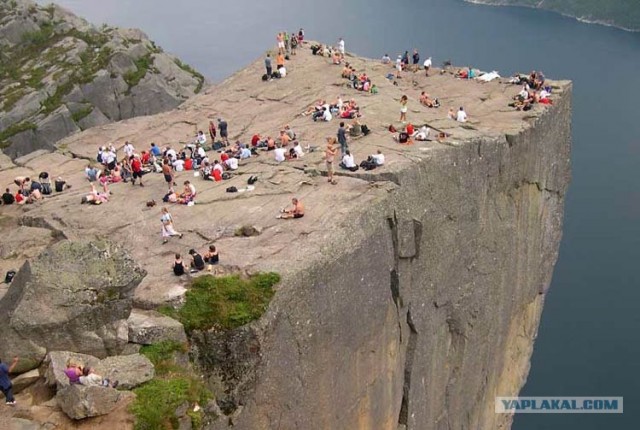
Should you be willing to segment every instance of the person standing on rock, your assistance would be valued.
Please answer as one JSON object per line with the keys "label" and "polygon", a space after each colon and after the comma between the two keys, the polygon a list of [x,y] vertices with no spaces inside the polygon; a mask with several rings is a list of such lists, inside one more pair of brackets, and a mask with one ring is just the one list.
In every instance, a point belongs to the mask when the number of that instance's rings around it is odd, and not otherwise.
{"label": "person standing on rock", "polygon": [[18,362],[19,358],[17,356],[13,358],[12,365],[8,366],[0,359],[0,390],[5,396],[7,405],[15,405],[16,403],[12,390],[13,386],[9,377],[9,374],[12,373]]}
{"label": "person standing on rock", "polygon": [[284,54],[285,50],[285,46],[284,37],[282,33],[278,33],[276,37],[277,40],[278,52]]}
{"label": "person standing on rock", "polygon": [[270,53],[267,53],[265,60],[265,65],[266,73],[268,77],[268,80],[271,80],[273,70],[272,69],[272,61]]}
{"label": "person standing on rock", "polygon": [[228,125],[226,121],[221,118],[218,118],[218,126],[220,133],[221,140],[223,141],[224,145],[224,146],[228,146]]}
{"label": "person standing on rock", "polygon": [[140,180],[139,186],[144,187],[142,179],[143,173],[142,163],[139,155],[135,155],[130,163],[132,172],[132,186],[134,186],[137,178]]}
{"label": "person standing on rock", "polygon": [[405,124],[407,120],[406,116],[408,109],[407,105],[408,103],[408,97],[405,95],[403,95],[400,100],[401,107],[400,112],[400,121]]}
{"label": "person standing on rock", "polygon": [[217,133],[216,127],[214,122],[210,120],[209,123],[209,133],[212,141],[212,145],[214,144],[216,139]]}
{"label": "person standing on rock", "polygon": [[325,150],[325,158],[326,166],[327,170],[328,182],[335,185],[336,183],[333,177],[334,172],[334,168],[333,164],[338,150],[334,148],[334,143],[336,142],[336,138],[331,137],[327,139],[327,146]]}
{"label": "person standing on rock", "polygon": [[179,238],[183,238],[183,234],[176,231],[173,224],[173,219],[171,215],[165,206],[162,210],[162,218],[161,216],[162,230],[163,244],[167,243],[169,238],[173,236],[179,236]]}
{"label": "person standing on rock", "polygon": [[165,180],[167,183],[169,189],[175,184],[174,179],[173,171],[168,159],[165,159],[163,163],[162,170],[163,175]]}
{"label": "person standing on rock", "polygon": [[337,132],[337,139],[341,149],[341,154],[343,157],[346,153],[348,149],[347,140],[347,131],[345,127],[345,123],[344,122],[340,122],[340,124],[339,128]]}

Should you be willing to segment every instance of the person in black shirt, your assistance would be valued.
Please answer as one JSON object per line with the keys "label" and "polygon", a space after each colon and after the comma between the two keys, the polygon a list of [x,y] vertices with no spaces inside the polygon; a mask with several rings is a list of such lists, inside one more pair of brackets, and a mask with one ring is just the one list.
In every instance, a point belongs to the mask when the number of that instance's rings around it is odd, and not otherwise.
{"label": "person in black shirt", "polygon": [[172,267],[173,269],[174,275],[179,276],[184,275],[185,273],[185,268],[183,263],[181,259],[181,255],[178,253],[175,254],[175,259],[174,263]]}
{"label": "person in black shirt", "polygon": [[192,258],[191,267],[193,269],[195,269],[195,271],[200,271],[204,269],[205,267],[205,263],[203,257],[193,249],[192,248],[189,252]]}
{"label": "person in black shirt", "polygon": [[224,144],[224,146],[228,146],[228,124],[224,119],[220,118],[218,118],[218,128],[220,132],[220,137]]}
{"label": "person in black shirt", "polygon": [[13,204],[15,201],[15,199],[9,188],[7,188],[5,193],[2,196],[2,203],[5,205]]}

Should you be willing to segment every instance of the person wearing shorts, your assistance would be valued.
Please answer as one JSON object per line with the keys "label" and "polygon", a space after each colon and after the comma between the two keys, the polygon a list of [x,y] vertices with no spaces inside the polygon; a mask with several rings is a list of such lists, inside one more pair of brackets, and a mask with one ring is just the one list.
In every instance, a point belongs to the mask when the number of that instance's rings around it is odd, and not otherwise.
{"label": "person wearing shorts", "polygon": [[169,164],[168,160],[165,160],[163,164],[162,170],[164,178],[167,183],[169,188],[171,188],[174,182],[173,174],[171,166]]}
{"label": "person wearing shorts", "polygon": [[325,150],[325,158],[327,170],[328,182],[335,184],[333,177],[334,173],[334,169],[333,164],[337,151],[334,146],[337,140],[335,137],[327,138],[327,146]]}

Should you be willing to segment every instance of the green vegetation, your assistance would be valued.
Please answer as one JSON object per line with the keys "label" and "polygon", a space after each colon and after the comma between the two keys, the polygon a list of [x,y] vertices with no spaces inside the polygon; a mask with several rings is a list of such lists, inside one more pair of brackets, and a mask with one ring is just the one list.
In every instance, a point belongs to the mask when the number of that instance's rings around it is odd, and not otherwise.
{"label": "green vegetation", "polygon": [[264,313],[274,293],[273,286],[280,282],[280,276],[274,272],[255,275],[247,279],[243,279],[238,276],[215,277],[210,275],[201,276],[193,281],[191,288],[187,291],[185,304],[178,311],[168,308],[159,309],[160,311],[180,321],[184,326],[186,331],[216,329],[226,330],[235,328],[257,319]]}
{"label": "green vegetation", "polygon": [[178,428],[177,418],[175,414],[176,409],[186,403],[190,404],[187,414],[191,419],[193,428],[198,429],[202,426],[203,415],[202,408],[198,411],[192,411],[195,404],[204,405],[213,397],[211,392],[207,390],[200,378],[175,363],[174,353],[178,352],[185,353],[187,349],[186,345],[171,341],[166,341],[153,345],[145,346],[141,349],[141,353],[151,360],[155,367],[156,376],[153,380],[134,390],[136,398],[130,409],[136,417],[135,430],[151,430],[173,428]]}
{"label": "green vegetation", "polygon": [[482,2],[490,4],[496,4],[535,7],[554,11],[579,18],[594,21],[598,21],[634,30],[640,29],[640,2],[635,0],[546,0],[542,2],[539,0],[479,0]]}
{"label": "green vegetation", "polygon": [[74,86],[71,81],[67,81],[57,87],[55,93],[42,102],[43,113],[47,114],[54,111],[61,106],[63,97],[71,92]]}
{"label": "green vegetation", "polygon": [[136,66],[136,71],[127,72],[123,77],[125,81],[129,86],[129,90],[130,89],[138,84],[144,77],[152,66],[154,61],[154,57],[150,53],[134,61]]}
{"label": "green vegetation", "polygon": [[93,110],[93,106],[89,106],[89,107],[79,110],[72,114],[72,119],[76,122],[77,122],[88,116]]}
{"label": "green vegetation", "polygon": [[30,130],[36,130],[38,125],[28,121],[24,121],[19,123],[12,125],[0,132],[0,148],[5,148],[9,146],[11,142],[8,142],[8,139],[22,132]]}
{"label": "green vegetation", "polygon": [[4,96],[4,103],[2,106],[2,111],[8,112],[12,110],[15,105],[25,94],[24,88],[22,86],[18,86],[8,92]]}
{"label": "green vegetation", "polygon": [[197,95],[201,91],[204,84],[204,76],[187,64],[184,63],[178,59],[175,59],[174,61],[176,65],[193,76],[199,81],[198,85],[194,91]]}

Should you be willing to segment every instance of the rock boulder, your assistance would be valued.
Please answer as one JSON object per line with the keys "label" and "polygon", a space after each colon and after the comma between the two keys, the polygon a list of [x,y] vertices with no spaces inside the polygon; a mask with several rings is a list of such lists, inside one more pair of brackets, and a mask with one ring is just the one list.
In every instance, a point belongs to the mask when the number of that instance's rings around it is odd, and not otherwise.
{"label": "rock boulder", "polygon": [[128,327],[126,321],[131,311],[133,291],[146,274],[123,249],[109,242],[73,242],[65,241],[58,243],[45,251],[36,258],[26,262],[17,274],[5,296],[0,301],[0,322],[4,328],[3,341],[0,345],[0,356],[21,356],[20,371],[36,368],[49,350],[75,351],[101,357],[118,354],[128,341]]}
{"label": "rock boulder", "polygon": [[132,389],[152,379],[155,374],[154,367],[150,360],[144,356],[139,354],[132,354],[130,355],[116,356],[108,357],[100,362],[95,368],[96,372],[111,381],[118,381],[121,388],[126,389]]}
{"label": "rock boulder", "polygon": [[129,330],[128,328],[129,341],[144,345],[149,345],[167,340],[175,341],[181,343],[187,342],[187,338],[182,324],[171,318],[154,311],[150,311],[134,309],[131,313],[128,320]]}
{"label": "rock boulder", "polygon": [[107,387],[73,385],[60,390],[56,396],[58,404],[63,411],[71,418],[76,420],[103,415],[107,414],[113,410],[121,396],[121,394],[118,390]]}

